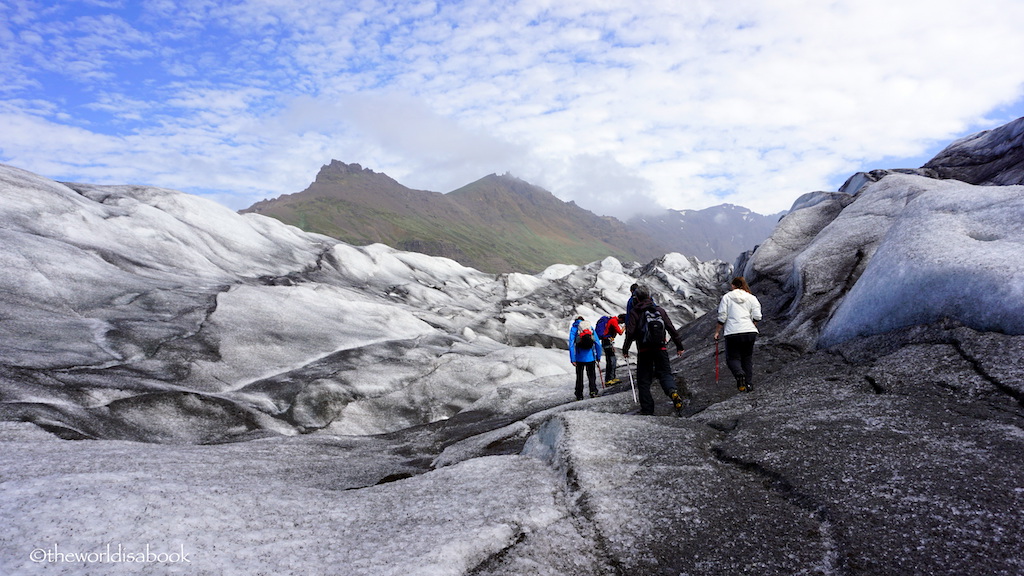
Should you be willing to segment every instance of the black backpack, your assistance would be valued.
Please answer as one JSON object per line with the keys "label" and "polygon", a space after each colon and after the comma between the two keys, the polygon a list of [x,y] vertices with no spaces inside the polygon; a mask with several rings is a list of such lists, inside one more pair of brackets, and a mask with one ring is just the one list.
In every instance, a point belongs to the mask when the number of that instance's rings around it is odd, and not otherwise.
{"label": "black backpack", "polygon": [[665,344],[666,332],[664,320],[659,310],[655,307],[651,306],[640,310],[641,320],[641,332],[639,342],[645,345],[654,345],[661,346]]}

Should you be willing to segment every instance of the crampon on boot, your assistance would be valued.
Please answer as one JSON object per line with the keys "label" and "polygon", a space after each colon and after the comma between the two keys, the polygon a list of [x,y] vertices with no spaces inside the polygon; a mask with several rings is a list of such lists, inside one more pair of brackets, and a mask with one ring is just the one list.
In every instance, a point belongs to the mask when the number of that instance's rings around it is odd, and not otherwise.
{"label": "crampon on boot", "polygon": [[681,415],[685,404],[683,398],[679,395],[677,391],[670,392],[670,399],[672,400],[675,414],[677,416]]}

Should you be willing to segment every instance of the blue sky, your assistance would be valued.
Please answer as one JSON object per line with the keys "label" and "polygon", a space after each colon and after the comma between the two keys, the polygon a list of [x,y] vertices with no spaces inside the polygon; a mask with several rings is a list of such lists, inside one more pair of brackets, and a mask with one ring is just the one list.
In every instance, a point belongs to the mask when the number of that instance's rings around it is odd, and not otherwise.
{"label": "blue sky", "polygon": [[765,213],[787,209],[800,194],[835,189],[856,170],[917,167],[954,139],[1024,116],[1024,4],[1018,0],[710,0],[328,1],[274,0],[0,1],[0,161],[55,179],[105,184],[149,184],[206,195],[233,208],[304,189],[333,158],[383,172],[411,188],[447,192],[492,173],[510,173],[598,213],[626,217],[643,208],[699,209],[729,201]]}

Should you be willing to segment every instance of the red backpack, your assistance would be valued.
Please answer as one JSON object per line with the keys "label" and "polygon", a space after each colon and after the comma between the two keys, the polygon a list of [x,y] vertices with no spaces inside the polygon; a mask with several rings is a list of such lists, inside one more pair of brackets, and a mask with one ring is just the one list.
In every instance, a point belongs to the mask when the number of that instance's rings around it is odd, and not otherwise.
{"label": "red backpack", "polygon": [[575,344],[577,352],[584,352],[592,349],[595,344],[594,334],[590,327],[586,326],[587,327],[581,327],[577,335]]}

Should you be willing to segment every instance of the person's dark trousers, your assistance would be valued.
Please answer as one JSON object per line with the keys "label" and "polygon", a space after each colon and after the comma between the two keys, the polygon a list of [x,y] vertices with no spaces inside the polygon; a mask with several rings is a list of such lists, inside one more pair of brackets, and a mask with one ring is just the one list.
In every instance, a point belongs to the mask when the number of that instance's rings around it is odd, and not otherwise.
{"label": "person's dark trousers", "polygon": [[637,354],[637,384],[640,407],[640,413],[646,415],[653,415],[655,406],[650,387],[654,378],[657,377],[660,385],[667,397],[676,390],[675,380],[672,374],[668,353],[666,349],[656,349],[654,350],[640,350]]}
{"label": "person's dark trousers", "polygon": [[583,377],[584,369],[586,369],[589,384],[589,388],[591,395],[597,395],[598,391],[596,383],[596,369],[594,360],[589,362],[576,362],[576,378],[575,395],[576,399],[583,399]]}
{"label": "person's dark trousers", "polygon": [[606,361],[605,383],[615,378],[617,363],[614,346],[609,340],[609,344],[603,346],[604,353]]}
{"label": "person's dark trousers", "polygon": [[726,363],[734,377],[744,376],[746,385],[752,385],[753,368],[753,351],[757,336],[755,332],[729,335],[725,337],[726,349]]}

